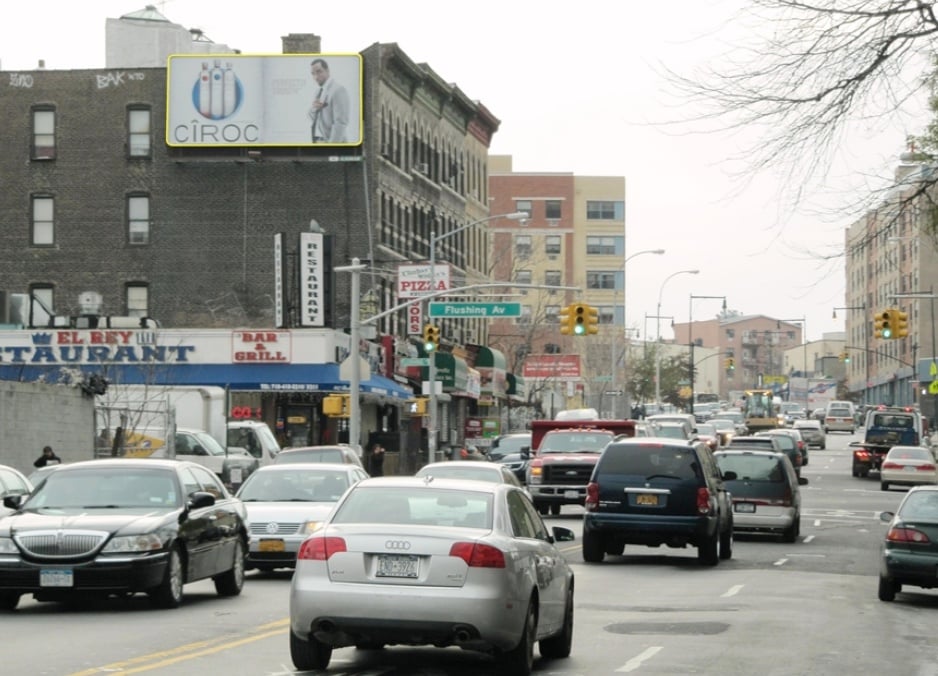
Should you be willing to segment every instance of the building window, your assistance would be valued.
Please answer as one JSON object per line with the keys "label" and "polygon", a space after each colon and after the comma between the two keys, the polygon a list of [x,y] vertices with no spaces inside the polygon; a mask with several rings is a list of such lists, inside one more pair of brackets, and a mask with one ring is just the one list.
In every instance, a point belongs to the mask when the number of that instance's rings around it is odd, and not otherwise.
{"label": "building window", "polygon": [[148,244],[150,236],[150,196],[137,195],[127,197],[128,231],[128,242],[131,244]]}
{"label": "building window", "polygon": [[562,217],[561,200],[545,200],[545,217],[548,219],[559,219]]}
{"label": "building window", "polygon": [[561,354],[561,346],[557,344],[553,343],[546,343],[544,346],[544,352],[547,354]]}
{"label": "building window", "polygon": [[54,315],[54,289],[52,285],[44,284],[36,284],[30,286],[29,291],[30,296],[29,315],[29,326],[36,327],[44,327],[49,326]]}
{"label": "building window", "polygon": [[555,235],[549,235],[545,237],[545,254],[550,255],[559,255],[561,252],[561,236]]}
{"label": "building window", "polygon": [[129,283],[126,287],[126,312],[127,316],[136,317],[149,317],[148,300],[148,285],[144,283]]}
{"label": "building window", "polygon": [[54,231],[54,198],[50,196],[34,196],[32,199],[32,217],[31,244],[38,246],[51,246],[55,244]]}
{"label": "building window", "polygon": [[[558,270],[549,270],[544,272],[544,284],[548,286],[560,286],[562,283],[562,272]],[[552,289],[549,293],[556,293]]]}
{"label": "building window", "polygon": [[553,324],[559,324],[559,319],[560,309],[561,309],[559,305],[546,305],[545,308],[545,319],[546,323]]}
{"label": "building window", "polygon": [[733,329],[727,329],[726,328],[725,333],[727,339],[731,340],[735,339],[735,330]]}
{"label": "building window", "polygon": [[151,153],[151,111],[146,108],[132,108],[128,110],[128,155],[131,157],[150,157]]}
{"label": "building window", "polygon": [[33,134],[32,159],[55,159],[56,153],[55,124],[55,109],[38,109],[33,111]]}
{"label": "building window", "polygon": [[624,252],[624,236],[588,236],[586,239],[587,255],[622,255]]}
{"label": "building window", "polygon": [[615,324],[616,310],[615,306],[607,305],[607,306],[598,306],[598,323],[601,324],[609,324],[607,325]]}
{"label": "building window", "polygon": [[[523,269],[525,270],[516,270],[514,276],[514,281],[520,284],[525,284],[529,285],[532,284],[532,274],[531,270]],[[524,288],[519,290],[521,294],[528,294],[528,289]]]}
{"label": "building window", "polygon": [[587,220],[624,220],[624,201],[587,201]]}
{"label": "building window", "polygon": [[515,255],[519,258],[530,258],[532,251],[532,239],[530,235],[515,235]]}
{"label": "building window", "polygon": [[515,319],[517,324],[528,325],[531,323],[532,313],[532,309],[530,305],[522,305],[521,311],[521,315]]}
{"label": "building window", "polygon": [[616,271],[597,271],[595,272],[587,272],[587,288],[592,289],[609,289],[611,290],[616,288]]}
{"label": "building window", "polygon": [[526,212],[529,218],[533,216],[533,205],[531,200],[515,200],[515,212]]}

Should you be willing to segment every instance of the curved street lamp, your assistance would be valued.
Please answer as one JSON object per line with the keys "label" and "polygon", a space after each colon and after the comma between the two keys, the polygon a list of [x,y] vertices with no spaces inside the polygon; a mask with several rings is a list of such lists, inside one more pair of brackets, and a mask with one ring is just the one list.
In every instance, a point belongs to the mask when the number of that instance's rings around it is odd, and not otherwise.
{"label": "curved street lamp", "polygon": [[[660,345],[660,319],[656,319],[656,339],[657,343],[655,355],[655,402],[656,406],[660,406],[660,355],[661,350]],[[683,274],[699,274],[699,269],[690,269],[688,270],[681,270],[673,273],[664,279],[660,287],[659,291],[656,315],[660,318],[663,292],[665,286],[668,281],[674,277]]]}

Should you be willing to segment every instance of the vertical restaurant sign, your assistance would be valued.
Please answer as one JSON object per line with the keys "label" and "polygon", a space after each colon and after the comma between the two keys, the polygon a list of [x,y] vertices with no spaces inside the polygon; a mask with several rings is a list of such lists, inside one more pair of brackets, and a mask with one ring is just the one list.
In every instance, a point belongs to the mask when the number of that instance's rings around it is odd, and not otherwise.
{"label": "vertical restaurant sign", "polygon": [[301,312],[300,325],[304,327],[323,327],[325,319],[325,278],[324,235],[320,233],[304,232],[299,235],[299,276],[300,308]]}
{"label": "vertical restaurant sign", "polygon": [[275,307],[275,326],[279,328],[284,328],[285,323],[284,304],[285,300],[284,287],[284,273],[285,267],[283,263],[284,247],[284,233],[276,233],[274,240]]}

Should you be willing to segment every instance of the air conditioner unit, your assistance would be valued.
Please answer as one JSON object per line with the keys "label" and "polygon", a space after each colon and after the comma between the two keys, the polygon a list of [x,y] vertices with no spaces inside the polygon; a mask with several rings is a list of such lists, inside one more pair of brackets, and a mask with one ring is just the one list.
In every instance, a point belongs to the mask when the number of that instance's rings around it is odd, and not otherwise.
{"label": "air conditioner unit", "polygon": [[550,261],[555,261],[559,258],[558,257],[557,255],[549,255],[549,257],[548,257]]}
{"label": "air conditioner unit", "polygon": [[426,163],[418,163],[414,165],[414,171],[426,175],[429,173],[429,165]]}

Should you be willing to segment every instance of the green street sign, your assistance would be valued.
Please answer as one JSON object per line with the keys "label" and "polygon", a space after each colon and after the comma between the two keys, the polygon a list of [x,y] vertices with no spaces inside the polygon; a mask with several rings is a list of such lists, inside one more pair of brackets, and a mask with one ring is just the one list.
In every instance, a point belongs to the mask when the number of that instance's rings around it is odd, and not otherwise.
{"label": "green street sign", "polygon": [[522,303],[504,303],[448,302],[429,302],[429,317],[450,318],[487,318],[518,317],[522,315]]}
{"label": "green street sign", "polygon": [[417,358],[405,357],[400,359],[400,367],[420,367],[429,366],[429,358]]}

